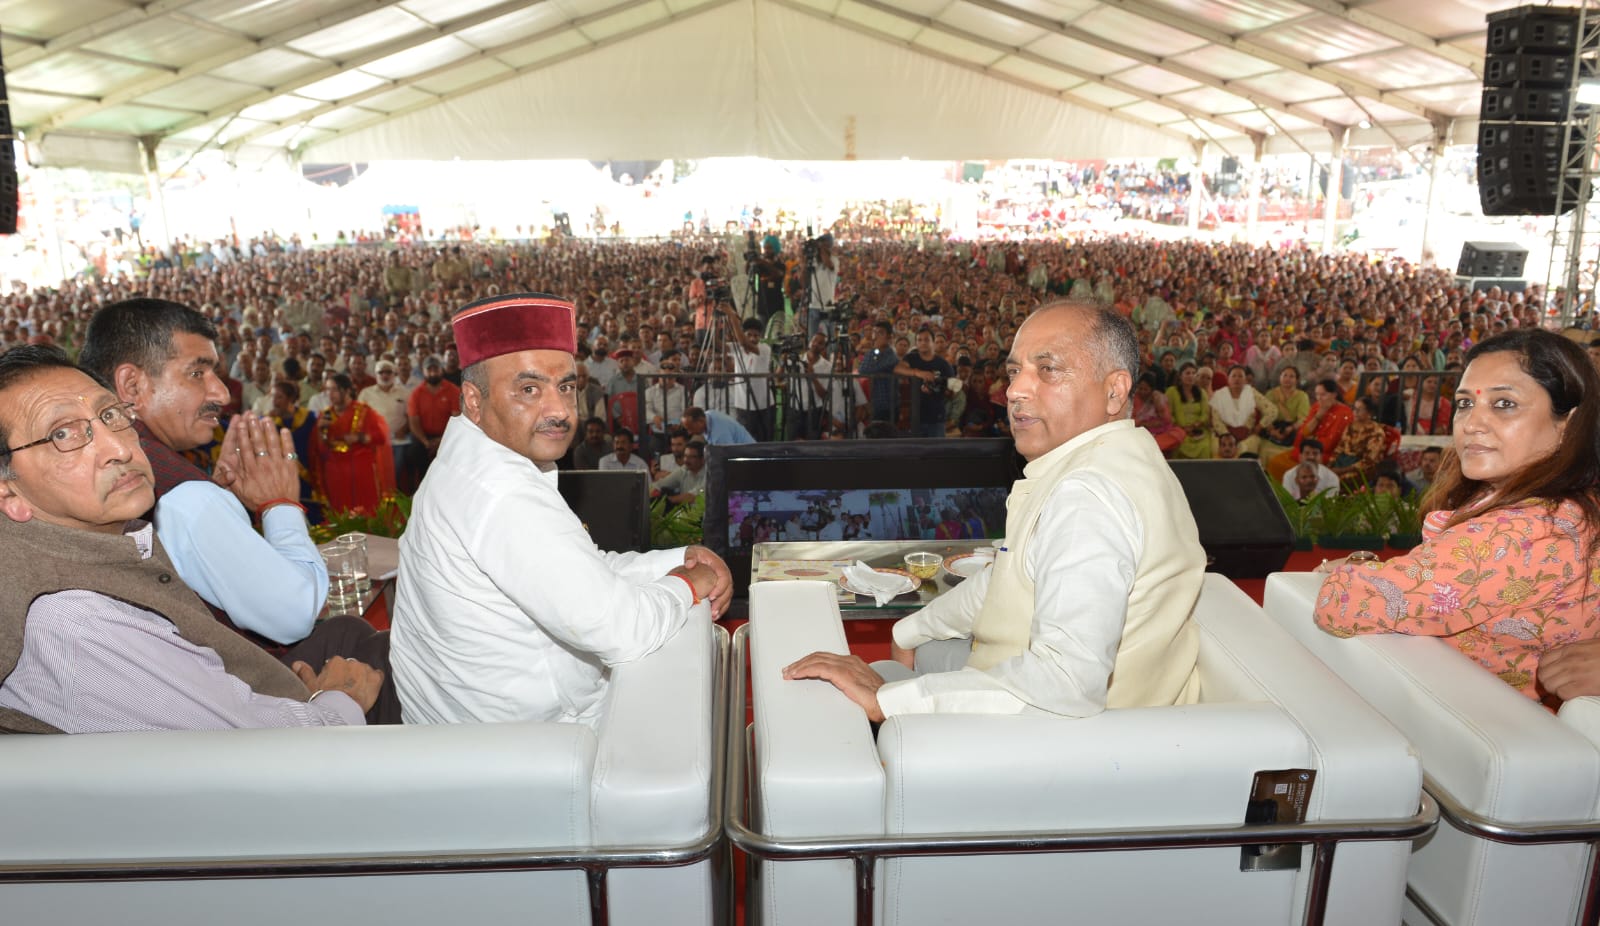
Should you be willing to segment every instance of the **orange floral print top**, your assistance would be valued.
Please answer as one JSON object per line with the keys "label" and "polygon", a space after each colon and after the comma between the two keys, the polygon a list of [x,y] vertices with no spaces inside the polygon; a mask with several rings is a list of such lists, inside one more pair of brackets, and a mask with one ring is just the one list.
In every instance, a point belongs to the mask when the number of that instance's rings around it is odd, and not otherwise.
{"label": "orange floral print top", "polygon": [[1492,511],[1445,530],[1444,526],[1453,512],[1435,511],[1425,519],[1422,543],[1410,553],[1383,562],[1341,566],[1326,579],[1319,593],[1314,618],[1323,630],[1340,637],[1372,633],[1400,633],[1448,638],[1460,651],[1533,700],[1541,700],[1535,684],[1540,656],[1550,648],[1600,635],[1600,570],[1588,570],[1582,554],[1587,533],[1580,507],[1566,500],[1553,510],[1535,499],[1520,506]]}

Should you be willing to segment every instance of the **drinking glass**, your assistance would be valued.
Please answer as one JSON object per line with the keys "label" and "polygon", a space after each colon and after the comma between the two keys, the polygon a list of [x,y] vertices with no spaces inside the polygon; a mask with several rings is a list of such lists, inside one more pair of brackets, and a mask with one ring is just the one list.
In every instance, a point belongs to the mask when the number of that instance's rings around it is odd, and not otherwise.
{"label": "drinking glass", "polygon": [[370,579],[368,565],[367,535],[359,531],[338,535],[335,542],[349,550],[351,557],[351,570],[354,575],[359,594],[365,595],[370,589]]}
{"label": "drinking glass", "polygon": [[360,593],[356,583],[352,548],[336,541],[322,549],[321,553],[329,576],[329,592],[327,598],[327,608],[329,616],[356,615],[359,609]]}

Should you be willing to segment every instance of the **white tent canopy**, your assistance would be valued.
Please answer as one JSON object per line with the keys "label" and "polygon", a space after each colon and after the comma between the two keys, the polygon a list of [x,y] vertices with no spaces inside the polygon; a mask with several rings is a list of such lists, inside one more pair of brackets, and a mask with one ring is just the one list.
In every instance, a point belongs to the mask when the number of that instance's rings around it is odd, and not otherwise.
{"label": "white tent canopy", "polygon": [[1192,156],[1195,143],[1247,158],[1258,143],[1273,151],[1328,151],[1335,132],[1351,144],[1414,145],[1447,137],[1470,143],[1481,83],[1485,12],[1516,5],[1510,0],[623,0],[11,0],[0,35],[14,120],[35,162],[141,170],[141,147],[158,148],[164,164],[200,146],[301,152],[309,160],[765,156],[778,159]]}

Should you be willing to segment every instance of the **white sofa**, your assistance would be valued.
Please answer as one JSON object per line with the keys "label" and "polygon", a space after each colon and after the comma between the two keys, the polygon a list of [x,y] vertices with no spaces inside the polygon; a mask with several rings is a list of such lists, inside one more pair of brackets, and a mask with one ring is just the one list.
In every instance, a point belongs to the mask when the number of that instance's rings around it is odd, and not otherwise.
{"label": "white sofa", "polygon": [[689,859],[685,866],[616,868],[597,884],[600,906],[614,924],[710,924],[726,898],[721,799],[727,635],[700,605],[681,633],[650,657],[615,670],[607,713],[598,728],[556,723],[0,737],[0,922],[12,926],[101,923],[200,926],[329,921],[360,926],[591,922],[589,877],[584,870],[517,870],[524,860],[565,856],[594,868],[610,848],[626,848],[635,861]]}
{"label": "white sofa", "polygon": [[[1351,685],[1413,743],[1442,805],[1457,804],[1472,815],[1515,828],[1568,824],[1600,834],[1600,706],[1593,697],[1569,701],[1553,716],[1439,639],[1379,634],[1343,639],[1324,633],[1311,619],[1323,576],[1315,573],[1277,573],[1268,578],[1264,603],[1269,615]],[[1588,844],[1511,845],[1471,836],[1442,821],[1435,835],[1420,842],[1412,861],[1406,922],[1419,925],[1432,920],[1422,905],[1451,926],[1570,925],[1578,915],[1589,873],[1590,850]]]}
{"label": "white sofa", "polygon": [[[1419,811],[1422,770],[1403,738],[1225,579],[1208,574],[1195,617],[1201,628],[1202,703],[1193,706],[1119,710],[1084,719],[1031,716],[912,715],[888,719],[875,741],[864,713],[824,681],[783,681],[781,667],[812,650],[846,651],[832,589],[815,582],[760,583],[751,587],[750,668],[755,713],[748,822],[730,815],[732,840],[749,852],[781,858],[798,844],[827,844],[835,858],[752,862],[748,915],[762,924],[840,924],[857,916],[851,859],[838,857],[846,846],[920,835],[989,833],[1076,834],[1161,828],[1233,828],[1242,823],[1255,772],[1303,767],[1317,770],[1307,821],[1373,821],[1385,841],[1342,843],[1334,856],[1326,922],[1365,926],[1399,921],[1409,840],[1395,834],[1427,831],[1429,814]],[[1028,854],[899,858],[877,862],[870,918],[881,924],[1011,922],[1286,924],[1300,919],[1312,865],[1306,848],[1299,870],[1241,871],[1241,848],[1212,842],[1207,847],[1059,855]]]}

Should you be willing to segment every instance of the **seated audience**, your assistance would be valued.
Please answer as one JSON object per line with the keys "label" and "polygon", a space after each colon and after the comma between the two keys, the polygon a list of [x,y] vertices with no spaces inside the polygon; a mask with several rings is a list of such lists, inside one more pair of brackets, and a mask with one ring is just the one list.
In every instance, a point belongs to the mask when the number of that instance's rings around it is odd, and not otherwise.
{"label": "seated audience", "polygon": [[1189,617],[1199,593],[1206,561],[1185,494],[1149,433],[1129,420],[1139,350],[1132,324],[1114,310],[1069,301],[1038,310],[1017,332],[1008,361],[1010,417],[1017,451],[1029,462],[1008,503],[1005,545],[991,566],[893,627],[892,662],[870,667],[857,657],[815,652],[785,669],[787,679],[824,678],[859,704],[873,722],[897,713],[1040,713],[1082,718],[1109,708],[1191,703],[1197,699],[1198,632]]}
{"label": "seated audience", "polygon": [[674,504],[689,504],[698,496],[703,495],[705,486],[705,444],[700,441],[691,441],[685,447],[683,453],[683,465],[669,472],[653,483],[651,492],[664,497]]}
{"label": "seated audience", "polygon": [[1360,396],[1351,405],[1352,418],[1334,451],[1333,470],[1347,486],[1370,484],[1375,477],[1378,465],[1386,456],[1388,435],[1383,425],[1375,420],[1376,403],[1368,396]]}
{"label": "seated audience", "polygon": [[649,474],[649,465],[645,460],[634,453],[634,434],[626,428],[619,428],[613,436],[612,443],[614,452],[602,458],[598,468],[603,471],[632,471]]}
{"label": "seated audience", "polygon": [[1313,389],[1313,402],[1307,415],[1296,427],[1293,448],[1266,461],[1269,474],[1275,478],[1280,478],[1301,460],[1300,447],[1306,439],[1315,437],[1324,449],[1337,447],[1353,417],[1350,407],[1338,401],[1338,384],[1330,378],[1317,382]]}
{"label": "seated audience", "polygon": [[[134,411],[136,434],[154,472],[153,524],[181,579],[212,608],[218,618],[267,648],[305,639],[325,602],[329,578],[299,502],[299,458],[292,433],[246,411],[230,421],[213,478],[179,454],[211,442],[228,393],[217,376],[216,328],[200,314],[181,304],[157,299],[136,299],[108,305],[93,316],[80,360],[85,369],[111,388]],[[252,517],[262,525],[260,534],[251,526]]]}
{"label": "seated audience", "polygon": [[[1401,633],[1441,637],[1530,699],[1571,697],[1573,675],[1561,673],[1553,687],[1540,671],[1544,658],[1568,645],[1600,636],[1600,586],[1593,582],[1600,522],[1600,378],[1581,348],[1561,336],[1537,329],[1521,329],[1490,337],[1472,347],[1456,398],[1453,447],[1445,456],[1429,496],[1422,543],[1412,551],[1384,562],[1326,564],[1329,574],[1318,597],[1314,620],[1332,634]],[[1575,671],[1587,648],[1569,660]]]}
{"label": "seated audience", "polygon": [[92,380],[55,348],[18,347],[0,356],[0,525],[0,554],[10,565],[0,593],[0,733],[76,733],[340,725],[359,725],[383,712],[384,673],[350,654],[381,664],[388,641],[357,618],[331,618],[281,663],[213,618],[203,602],[183,582],[151,525],[139,518],[155,504],[156,477],[141,448],[128,404]]}
{"label": "seated audience", "polygon": [[415,496],[411,519],[401,539],[393,664],[407,723],[555,720],[594,723],[601,718],[611,667],[643,658],[678,633],[691,606],[708,598],[719,616],[731,598],[732,578],[720,557],[701,546],[637,553],[601,552],[558,491],[556,465],[571,441],[576,401],[574,304],[564,299],[538,294],[509,294],[472,302],[453,315],[452,324],[463,364],[463,414],[450,420],[437,458]]}

